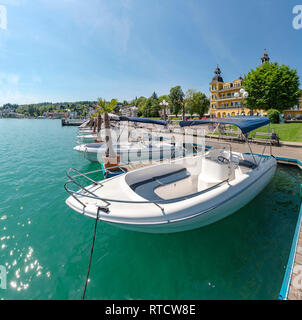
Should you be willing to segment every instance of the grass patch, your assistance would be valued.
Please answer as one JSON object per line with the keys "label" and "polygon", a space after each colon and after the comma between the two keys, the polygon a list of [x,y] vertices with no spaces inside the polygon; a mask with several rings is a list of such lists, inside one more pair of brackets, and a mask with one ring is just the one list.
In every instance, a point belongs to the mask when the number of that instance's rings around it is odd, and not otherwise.
{"label": "grass patch", "polygon": [[[284,123],[280,124],[271,124],[271,130],[275,130],[273,131],[278,134],[280,141],[298,142],[302,142],[302,123]],[[267,133],[268,131],[267,127],[262,127],[253,131],[251,134],[254,137],[253,132],[263,132]]]}
{"label": "grass patch", "polygon": [[[271,124],[271,131],[274,130],[274,132],[278,134],[280,141],[297,142],[302,142],[302,123],[284,123],[280,124]],[[267,126],[266,126],[258,128],[250,133],[250,137],[255,138],[268,138],[264,136],[262,137],[258,135],[256,137],[254,133],[259,132],[268,133],[268,129]],[[228,130],[233,129],[231,130],[236,131],[239,129],[235,126],[230,126],[229,125]],[[224,134],[227,136],[231,136],[231,134]],[[216,131],[215,135],[219,135],[218,131],[217,133]]]}

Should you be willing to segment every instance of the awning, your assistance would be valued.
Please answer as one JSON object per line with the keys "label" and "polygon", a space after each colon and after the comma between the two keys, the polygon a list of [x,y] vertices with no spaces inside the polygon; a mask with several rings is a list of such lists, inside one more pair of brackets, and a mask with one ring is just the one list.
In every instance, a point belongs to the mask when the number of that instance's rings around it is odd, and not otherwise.
{"label": "awning", "polygon": [[156,120],[147,118],[129,117],[125,117],[121,116],[120,119],[120,121],[125,121],[141,123],[154,124],[166,126],[167,124],[167,122],[163,120]]}
{"label": "awning", "polygon": [[238,127],[242,132],[244,134],[248,133],[256,129],[266,125],[270,124],[270,119],[266,117],[244,116],[240,116],[236,117],[230,117],[222,118],[216,119],[218,118],[202,120],[182,121],[180,122],[180,126],[183,127],[198,125],[207,124],[223,124],[234,125]]}

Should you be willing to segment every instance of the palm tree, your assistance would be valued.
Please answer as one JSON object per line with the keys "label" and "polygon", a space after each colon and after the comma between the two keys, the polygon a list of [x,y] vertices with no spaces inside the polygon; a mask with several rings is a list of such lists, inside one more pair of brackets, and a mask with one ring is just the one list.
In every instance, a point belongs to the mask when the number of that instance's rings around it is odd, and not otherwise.
{"label": "palm tree", "polygon": [[90,119],[89,126],[91,130],[93,127],[94,119],[92,115],[91,114]]}
{"label": "palm tree", "polygon": [[108,113],[112,112],[116,107],[117,103],[117,99],[112,99],[111,102],[107,103],[106,101],[99,97],[98,102],[98,106],[99,110],[98,111],[104,114],[104,123],[105,133],[106,151],[104,159],[105,157],[105,162],[107,163],[111,160],[108,158],[115,158],[117,157],[113,149],[112,143],[111,130],[110,125],[110,121]]}
{"label": "palm tree", "polygon": [[100,113],[98,113],[97,122],[97,132],[99,133],[101,130],[102,121],[102,117]]}

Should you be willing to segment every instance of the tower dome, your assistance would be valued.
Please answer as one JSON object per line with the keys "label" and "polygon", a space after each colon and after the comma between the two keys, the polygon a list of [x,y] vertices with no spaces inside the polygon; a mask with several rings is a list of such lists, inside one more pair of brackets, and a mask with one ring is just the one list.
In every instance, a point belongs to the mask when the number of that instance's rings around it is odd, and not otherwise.
{"label": "tower dome", "polygon": [[223,82],[223,78],[221,77],[221,73],[222,73],[219,67],[217,65],[217,67],[214,72],[215,75],[212,80],[213,82],[215,81],[219,82]]}
{"label": "tower dome", "polygon": [[270,61],[270,57],[268,55],[266,51],[266,48],[261,58],[262,64],[266,63],[264,62],[269,62]]}

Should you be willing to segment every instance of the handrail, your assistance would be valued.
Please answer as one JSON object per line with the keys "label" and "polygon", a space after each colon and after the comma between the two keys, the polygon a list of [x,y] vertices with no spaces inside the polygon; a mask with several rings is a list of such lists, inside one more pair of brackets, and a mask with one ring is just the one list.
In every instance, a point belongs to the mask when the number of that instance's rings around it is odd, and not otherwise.
{"label": "handrail", "polygon": [[[79,170],[72,168],[71,168],[67,171],[67,175],[70,180],[74,181],[74,179],[73,178],[81,176],[88,179],[89,180],[95,184],[101,185],[102,187],[102,183],[96,181],[88,177],[88,174],[97,173],[97,172],[101,172],[103,170],[98,170],[86,173],[86,174],[81,173]],[[73,176],[70,175],[71,170],[72,171],[74,171],[78,173],[77,175]]]}

